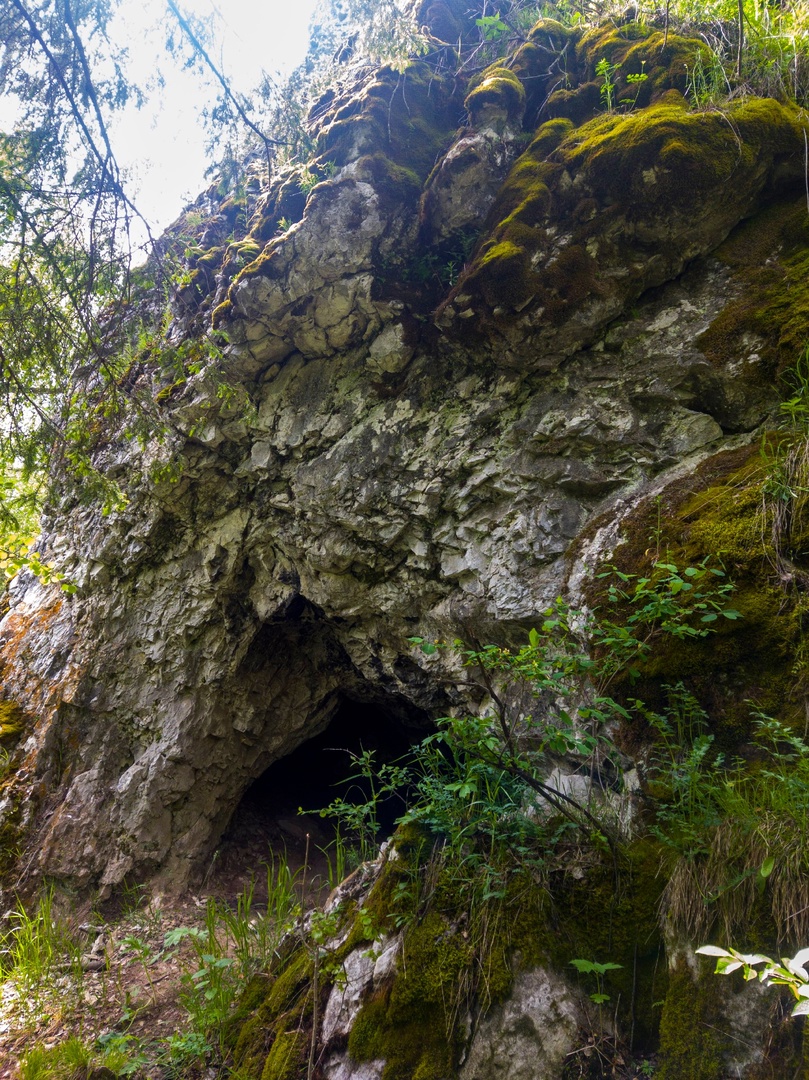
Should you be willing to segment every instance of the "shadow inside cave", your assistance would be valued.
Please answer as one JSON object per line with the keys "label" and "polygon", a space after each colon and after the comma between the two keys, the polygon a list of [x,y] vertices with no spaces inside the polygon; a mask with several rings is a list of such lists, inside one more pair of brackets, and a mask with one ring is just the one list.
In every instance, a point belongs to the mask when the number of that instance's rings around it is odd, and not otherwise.
{"label": "shadow inside cave", "polygon": [[[372,752],[376,763],[405,762],[413,746],[431,729],[428,718],[420,713],[404,720],[400,711],[379,704],[342,697],[327,728],[269,766],[247,789],[231,818],[203,878],[203,891],[231,902],[253,881],[255,902],[267,902],[267,869],[283,858],[313,902],[327,892],[336,872],[336,842],[338,826],[334,817],[320,817],[320,812],[338,798],[359,806],[372,796],[370,781],[357,776],[357,755]],[[377,842],[391,835],[407,803],[406,788],[376,802]],[[341,825],[340,836],[350,847],[352,839]]]}

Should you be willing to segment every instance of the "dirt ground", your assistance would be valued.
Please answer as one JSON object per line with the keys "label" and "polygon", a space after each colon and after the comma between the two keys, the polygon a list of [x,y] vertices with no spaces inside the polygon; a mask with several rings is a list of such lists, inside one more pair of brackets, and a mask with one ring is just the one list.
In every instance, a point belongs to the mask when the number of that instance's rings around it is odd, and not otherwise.
{"label": "dirt ground", "polygon": [[[204,928],[209,898],[235,911],[239,900],[252,885],[251,920],[259,920],[266,914],[268,869],[284,859],[294,880],[295,894],[308,908],[325,899],[330,889],[330,863],[327,849],[334,839],[334,830],[316,815],[299,815],[294,807],[276,807],[275,817],[269,818],[264,808],[247,801],[240,807],[197,888],[179,897],[153,897],[143,888],[127,889],[100,906],[87,901],[80,904],[56,892],[53,899],[53,921],[72,938],[69,953],[53,962],[46,977],[38,982],[32,977],[22,984],[13,978],[0,983],[0,1080],[18,1080],[20,1060],[36,1045],[53,1046],[75,1035],[88,1045],[113,1033],[129,1037],[129,1045],[152,1058],[142,1074],[157,1078],[170,1075],[155,1048],[150,1055],[147,1045],[181,1035],[189,1030],[188,1014],[181,1001],[198,961],[189,940],[167,949],[166,934],[179,928]],[[216,1052],[208,1055],[209,1063],[188,1072],[212,1080],[220,1074]],[[8,912],[12,926],[16,916]]]}

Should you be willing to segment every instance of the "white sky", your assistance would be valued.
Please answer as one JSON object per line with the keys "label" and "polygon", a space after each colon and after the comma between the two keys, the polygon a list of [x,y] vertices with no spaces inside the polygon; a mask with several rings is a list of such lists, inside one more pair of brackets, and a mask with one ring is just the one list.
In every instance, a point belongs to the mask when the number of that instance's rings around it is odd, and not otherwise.
{"label": "white sky", "polygon": [[[206,185],[205,135],[199,123],[199,113],[207,98],[214,97],[213,81],[202,82],[199,70],[169,70],[167,62],[159,61],[166,76],[166,88],[141,110],[129,109],[109,125],[118,162],[129,177],[129,190],[134,202],[157,236]],[[263,70],[281,79],[303,59],[308,41],[308,27],[317,0],[179,0],[181,10],[206,18],[214,14],[218,42],[210,54],[236,90],[247,93],[259,82]],[[123,0],[122,10],[110,30],[111,38],[128,43],[131,59],[130,79],[142,84],[154,76],[164,37],[176,23],[164,0]]]}

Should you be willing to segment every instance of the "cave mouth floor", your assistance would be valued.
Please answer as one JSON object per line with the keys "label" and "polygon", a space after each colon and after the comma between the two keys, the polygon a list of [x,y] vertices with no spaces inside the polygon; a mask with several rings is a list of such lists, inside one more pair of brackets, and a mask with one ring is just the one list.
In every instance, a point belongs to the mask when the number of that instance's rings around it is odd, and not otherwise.
{"label": "cave mouth floor", "polygon": [[[333,817],[321,817],[320,812],[338,798],[359,805],[370,797],[369,782],[357,777],[356,756],[371,751],[377,763],[405,762],[413,744],[425,734],[424,728],[406,725],[378,704],[344,698],[325,730],[276,762],[251,784],[235,811],[210,862],[201,875],[200,890],[232,905],[252,880],[257,905],[267,903],[267,872],[283,860],[311,903],[320,902],[336,882],[336,846],[339,825]],[[406,806],[405,790],[377,803],[377,844],[390,836]],[[341,828],[340,835],[351,846],[352,838]],[[346,872],[354,866],[349,859]]]}

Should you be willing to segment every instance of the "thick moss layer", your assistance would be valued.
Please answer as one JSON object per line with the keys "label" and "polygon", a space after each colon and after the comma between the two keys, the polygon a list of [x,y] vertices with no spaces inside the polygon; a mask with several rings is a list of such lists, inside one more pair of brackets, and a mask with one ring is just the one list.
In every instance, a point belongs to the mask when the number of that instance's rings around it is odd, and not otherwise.
{"label": "thick moss layer", "polygon": [[[723,567],[736,589],[727,601],[743,618],[734,621],[719,619],[715,632],[704,638],[666,639],[642,667],[643,679],[630,692],[653,706],[665,702],[661,687],[683,681],[707,711],[721,749],[733,751],[750,736],[751,723],[750,699],[766,712],[802,728],[804,721],[804,685],[799,660],[805,652],[806,603],[802,592],[786,587],[776,571],[776,554],[765,509],[769,472],[758,445],[741,450],[721,453],[703,463],[695,475],[670,486],[659,498],[642,504],[625,522],[626,540],[616,550],[612,561],[621,572],[638,575],[648,574],[654,560],[659,558],[683,568],[710,560],[709,565]],[[790,533],[781,538],[782,555],[792,560],[798,573],[809,573],[809,526],[799,514]],[[594,586],[590,601],[603,608],[605,599]]]}
{"label": "thick moss layer", "polygon": [[526,115],[528,123],[533,127],[538,124],[550,93],[557,87],[561,79],[566,86],[575,84],[578,79],[578,67],[575,54],[575,46],[581,35],[579,30],[564,25],[553,19],[542,19],[532,28],[528,41],[517,50],[510,63],[511,70],[522,82],[526,90]]}
{"label": "thick moss layer", "polygon": [[14,701],[0,701],[0,745],[5,749],[16,743],[26,726],[26,718],[21,708]]}
{"label": "thick moss layer", "polygon": [[[657,844],[648,840],[638,840],[621,852],[618,867],[604,857],[581,865],[579,875],[567,874],[551,885],[551,903],[546,928],[541,936],[549,961],[572,977],[571,961],[578,958],[600,963],[615,963],[621,966],[604,974],[603,986],[611,1000],[609,1011],[617,1015],[622,1031],[632,1032],[634,1049],[639,1052],[648,1052],[656,1047],[659,1009],[655,1004],[665,998],[667,989],[666,961],[658,924],[658,904],[665,882],[662,852]],[[589,995],[598,989],[592,975],[579,975],[579,983],[584,994]]]}
{"label": "thick moss layer", "polygon": [[658,100],[668,92],[686,93],[690,74],[698,64],[708,65],[711,57],[707,48],[701,40],[661,32],[632,20],[617,24],[613,20],[583,33],[581,29],[566,27],[551,19],[542,19],[534,26],[527,42],[518,49],[508,66],[527,86],[527,119],[535,125],[549,118],[562,117],[579,124],[605,109],[604,77],[595,70],[601,60],[610,64],[613,106],[620,110],[641,108]]}
{"label": "thick moss layer", "polygon": [[[240,269],[233,282],[256,276],[273,278],[284,273],[286,266],[279,269],[275,251],[284,239],[277,222],[284,216],[292,224],[302,219],[307,206],[314,207],[321,200],[334,197],[334,187],[327,181],[331,173],[352,162],[354,180],[369,182],[380,199],[382,212],[416,218],[418,201],[425,180],[456,131],[460,105],[453,82],[423,62],[413,62],[401,73],[387,67],[378,70],[372,79],[334,103],[321,124],[314,161],[308,166],[310,173],[324,181],[314,187],[306,200],[301,203],[301,168],[294,171],[280,187],[271,191],[260,213],[256,214],[251,224],[251,238],[256,242],[270,241],[259,256]],[[213,328],[225,327],[233,310],[229,295],[212,313]]]}
{"label": "thick moss layer", "polygon": [[385,1059],[384,1080],[439,1080],[453,1074],[460,1047],[451,1009],[447,1009],[463,986],[472,966],[473,952],[471,944],[453,928],[445,916],[436,911],[429,911],[420,922],[410,927],[405,936],[402,971],[391,984],[377,991],[361,1010],[350,1033],[348,1051],[356,1061]]}
{"label": "thick moss layer", "polygon": [[661,1064],[659,1072],[654,1074],[664,1080],[721,1080],[725,1075],[722,1057],[723,1051],[730,1049],[729,1040],[722,1037],[722,1022],[719,1007],[722,988],[718,980],[706,972],[709,966],[706,962],[701,976],[696,979],[685,961],[680,960],[672,972],[660,1024],[660,1040]]}
{"label": "thick moss layer", "polygon": [[292,1080],[304,1074],[304,1070],[308,1043],[307,1035],[304,1031],[296,1030],[287,1031],[281,1030],[275,1036],[261,1074],[261,1080]]}
{"label": "thick moss layer", "polygon": [[[606,60],[612,68],[611,80],[615,83],[615,103],[618,108],[644,107],[668,91],[675,90],[683,94],[687,92],[689,75],[698,63],[708,67],[711,60],[710,50],[702,41],[648,28],[635,22],[628,22],[618,26],[608,23],[584,34],[577,48],[577,57],[586,81],[595,80],[603,84],[603,77],[597,77],[596,68],[600,61]],[[647,76],[636,82],[628,80],[628,76]]]}
{"label": "thick moss layer", "polygon": [[225,1044],[232,1049],[233,1060],[245,1080],[291,1080],[306,1073],[304,1061],[311,1036],[311,1023],[313,1002],[312,985],[312,958],[306,949],[300,946],[281,962],[276,973],[255,977],[246,987],[237,1008],[224,1033]]}
{"label": "thick moss layer", "polygon": [[479,125],[485,117],[494,113],[502,113],[509,122],[521,122],[525,107],[526,99],[525,88],[515,73],[506,67],[496,65],[487,69],[474,83],[464,102],[473,127]]}
{"label": "thick moss layer", "polygon": [[[582,299],[617,286],[602,273],[608,267],[622,267],[623,290],[637,277],[637,292],[648,283],[640,257],[645,250],[664,263],[683,264],[699,234],[721,241],[738,218],[758,196],[768,176],[776,176],[783,160],[797,160],[804,141],[797,112],[772,100],[753,99],[730,106],[726,113],[691,113],[680,104],[662,103],[631,114],[606,113],[571,131],[561,125],[540,128],[533,143],[513,167],[490,214],[486,238],[458,287],[458,292],[477,294],[491,307],[521,308],[531,297],[550,321],[563,320]],[[661,228],[661,215],[682,225],[668,230]],[[727,201],[731,184],[733,201]]]}

